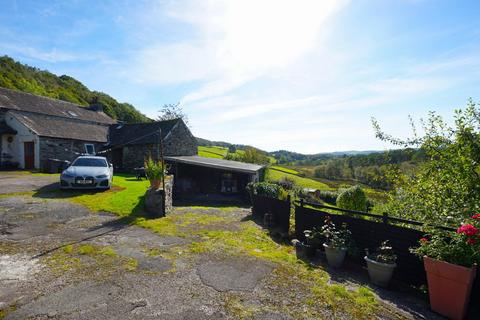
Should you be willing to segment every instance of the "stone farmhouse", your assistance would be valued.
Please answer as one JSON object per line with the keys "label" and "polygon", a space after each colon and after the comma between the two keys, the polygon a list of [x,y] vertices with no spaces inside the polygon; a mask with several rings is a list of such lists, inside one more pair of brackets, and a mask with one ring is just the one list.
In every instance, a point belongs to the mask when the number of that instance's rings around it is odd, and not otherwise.
{"label": "stone farmhouse", "polygon": [[31,94],[0,88],[0,167],[43,170],[48,163],[48,159],[58,159],[71,161],[81,154],[93,154],[102,149],[107,140],[108,126],[117,122],[105,114],[101,105],[93,105],[88,108],[64,101],[38,96]]}
{"label": "stone farmhouse", "polygon": [[247,182],[262,180],[263,166],[219,159],[206,158],[197,156],[197,140],[183,121],[179,119],[146,123],[128,124],[119,123],[105,114],[101,105],[97,104],[86,107],[67,102],[16,91],[0,88],[0,168],[11,168],[47,170],[52,159],[71,161],[81,154],[97,154],[106,156],[113,165],[116,172],[131,172],[134,168],[143,166],[145,158],[150,155],[154,159],[160,159],[161,145],[165,160],[169,165],[170,173],[174,174],[174,195],[190,194],[244,194]]}

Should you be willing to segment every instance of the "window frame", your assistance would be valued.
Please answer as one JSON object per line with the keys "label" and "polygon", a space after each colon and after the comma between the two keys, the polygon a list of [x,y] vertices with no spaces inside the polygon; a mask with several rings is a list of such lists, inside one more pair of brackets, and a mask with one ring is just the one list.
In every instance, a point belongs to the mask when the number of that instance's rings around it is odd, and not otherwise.
{"label": "window frame", "polygon": [[[85,143],[84,145],[85,149],[85,153],[88,155],[94,155],[96,154],[95,149],[95,145],[90,143]],[[88,148],[89,147],[91,146],[93,153],[89,153]]]}

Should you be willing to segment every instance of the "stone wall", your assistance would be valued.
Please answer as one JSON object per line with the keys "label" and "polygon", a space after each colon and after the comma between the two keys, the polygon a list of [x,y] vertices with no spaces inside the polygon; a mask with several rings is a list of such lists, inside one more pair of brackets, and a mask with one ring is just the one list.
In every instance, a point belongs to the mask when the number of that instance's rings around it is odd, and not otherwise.
{"label": "stone wall", "polygon": [[85,144],[93,144],[95,147],[95,151],[99,151],[103,145],[102,143],[85,141],[64,139],[43,137],[40,137],[39,141],[39,145],[40,169],[43,170],[47,167],[46,163],[49,159],[53,159],[66,160],[71,162],[79,156],[75,153],[85,154]]}
{"label": "stone wall", "polygon": [[[164,138],[163,149],[164,156],[186,156],[197,155],[197,142],[195,137],[191,133],[187,126],[183,122],[179,122],[177,126]],[[160,159],[159,149],[157,144],[142,144],[138,145],[127,145],[122,148],[122,166],[118,168],[114,168],[126,172],[132,172],[134,168],[143,166],[145,159],[150,155],[155,160]],[[111,159],[111,155],[109,155],[109,159]]]}
{"label": "stone wall", "polygon": [[[165,190],[161,189],[156,190],[152,189],[148,189],[145,195],[145,210],[150,218],[154,218],[162,216],[171,212],[172,208],[173,184],[173,176],[167,176],[165,180]],[[165,209],[163,208],[165,204]]]}
{"label": "stone wall", "polygon": [[165,138],[164,143],[164,152],[165,156],[188,156],[197,155],[198,151],[197,146],[197,141],[183,121],[179,121],[178,123],[172,130]]}

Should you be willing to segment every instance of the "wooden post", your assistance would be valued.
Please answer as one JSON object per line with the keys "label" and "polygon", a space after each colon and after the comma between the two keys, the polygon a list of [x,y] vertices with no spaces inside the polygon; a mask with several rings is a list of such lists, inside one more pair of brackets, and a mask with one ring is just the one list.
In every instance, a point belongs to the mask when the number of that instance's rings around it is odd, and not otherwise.
{"label": "wooden post", "polygon": [[385,211],[382,215],[382,220],[384,224],[388,224],[388,213],[385,213]]}

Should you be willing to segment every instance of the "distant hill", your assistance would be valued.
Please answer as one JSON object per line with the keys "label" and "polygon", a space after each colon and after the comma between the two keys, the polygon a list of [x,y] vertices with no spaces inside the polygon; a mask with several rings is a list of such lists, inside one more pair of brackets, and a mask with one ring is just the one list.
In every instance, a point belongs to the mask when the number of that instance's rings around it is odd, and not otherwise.
{"label": "distant hill", "polygon": [[78,104],[86,107],[96,99],[104,106],[104,112],[111,117],[129,123],[153,121],[137,110],[133,105],[126,103],[120,103],[109,95],[102,92],[92,91],[80,82],[72,77],[65,75],[58,76],[50,72],[19,63],[6,55],[0,58],[0,86],[7,88],[62,100]]}

